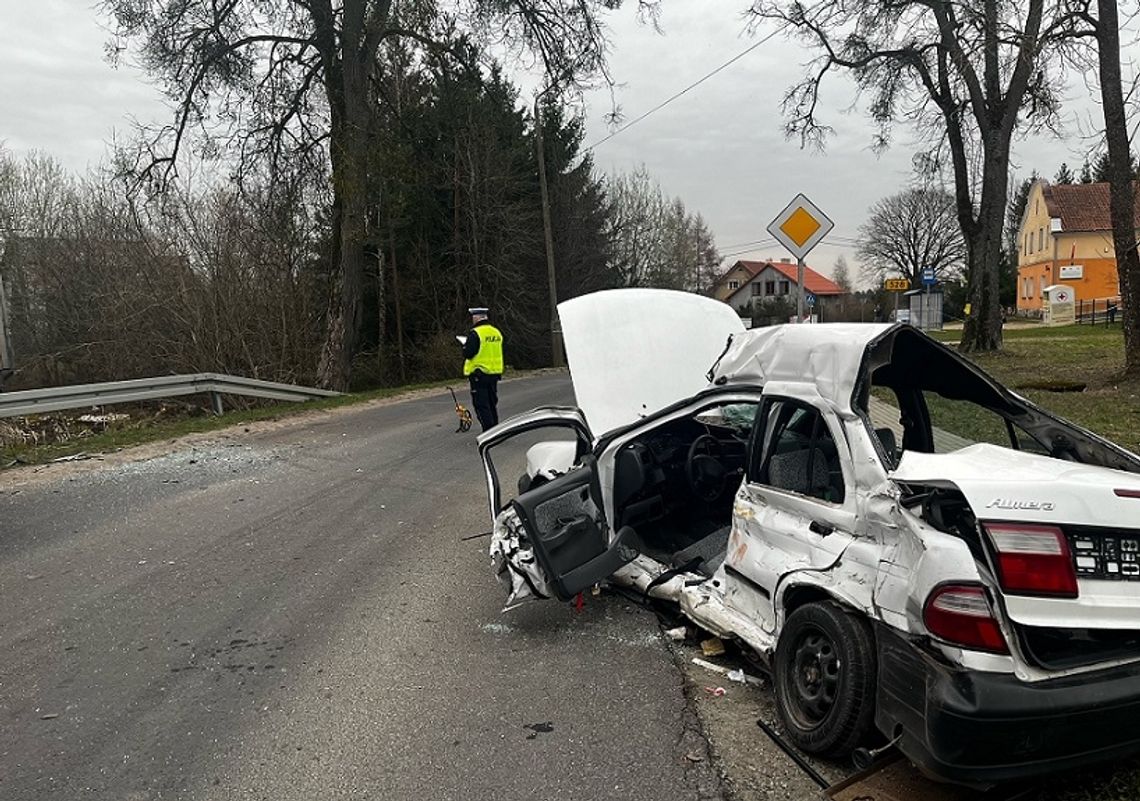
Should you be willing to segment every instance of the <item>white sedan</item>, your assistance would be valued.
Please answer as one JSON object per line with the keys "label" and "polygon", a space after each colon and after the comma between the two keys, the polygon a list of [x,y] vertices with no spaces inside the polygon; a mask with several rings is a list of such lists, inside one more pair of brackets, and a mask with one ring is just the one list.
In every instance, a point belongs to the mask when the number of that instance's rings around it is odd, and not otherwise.
{"label": "white sedan", "polygon": [[[570,300],[558,307],[578,406],[537,409],[506,421],[480,437],[493,522],[491,560],[512,605],[542,598],[568,599],[606,578],[676,603],[695,624],[752,650],[771,668],[779,713],[790,738],[807,752],[846,754],[877,730],[926,772],[955,782],[984,784],[1114,759],[1140,750],[1140,457],[1020,398],[953,351],[905,324],[793,325],[746,331],[731,307],[708,298],[659,290],[612,290]],[[506,502],[494,458],[503,444],[535,430],[546,439],[530,449],[516,497]]]}

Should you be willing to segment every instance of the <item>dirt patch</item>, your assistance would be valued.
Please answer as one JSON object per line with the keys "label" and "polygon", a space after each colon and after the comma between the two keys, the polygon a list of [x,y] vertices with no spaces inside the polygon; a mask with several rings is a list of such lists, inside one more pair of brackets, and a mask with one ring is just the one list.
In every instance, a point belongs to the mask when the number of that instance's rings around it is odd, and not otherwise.
{"label": "dirt patch", "polygon": [[1055,381],[1047,381],[1029,382],[1020,384],[1015,387],[1018,391],[1025,390],[1035,390],[1049,392],[1084,392],[1087,388],[1087,384],[1082,382],[1077,382],[1059,380]]}

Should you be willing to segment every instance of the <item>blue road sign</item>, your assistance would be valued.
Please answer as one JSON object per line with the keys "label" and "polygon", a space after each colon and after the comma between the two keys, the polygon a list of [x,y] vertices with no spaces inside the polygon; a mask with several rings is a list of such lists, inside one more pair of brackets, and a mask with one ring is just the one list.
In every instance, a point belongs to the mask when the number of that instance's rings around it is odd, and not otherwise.
{"label": "blue road sign", "polygon": [[934,268],[928,268],[923,269],[922,276],[922,283],[929,286],[937,283],[937,281]]}
{"label": "blue road sign", "polygon": [[816,296],[810,292],[805,295],[805,304],[810,307],[814,306],[816,302]]}

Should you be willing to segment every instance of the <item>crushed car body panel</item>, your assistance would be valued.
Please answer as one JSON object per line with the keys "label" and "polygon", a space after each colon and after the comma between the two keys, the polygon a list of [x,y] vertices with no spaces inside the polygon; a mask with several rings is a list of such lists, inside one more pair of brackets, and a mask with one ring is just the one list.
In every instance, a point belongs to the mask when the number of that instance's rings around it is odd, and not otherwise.
{"label": "crushed car body panel", "polygon": [[744,382],[768,385],[774,382],[812,385],[818,394],[840,412],[851,413],[854,392],[862,374],[862,365],[868,345],[899,326],[884,324],[837,324],[820,325],[786,325],[751,330],[733,338],[732,344],[713,368],[713,381],[728,383]]}
{"label": "crushed car body panel", "polygon": [[[1140,477],[1133,473],[1074,463],[985,444],[976,444],[949,454],[904,453],[898,469],[891,474],[895,481],[906,484],[951,487],[961,492],[984,527],[986,521],[1057,525],[1067,532],[1077,565],[1079,595],[1075,598],[1048,598],[1006,593],[1003,601],[1011,619],[1027,626],[1075,629],[1113,629],[1140,628],[1140,502],[1117,491],[1140,491]],[[1080,574],[1085,564],[1097,578]],[[1126,528],[1122,521],[1134,521]]]}

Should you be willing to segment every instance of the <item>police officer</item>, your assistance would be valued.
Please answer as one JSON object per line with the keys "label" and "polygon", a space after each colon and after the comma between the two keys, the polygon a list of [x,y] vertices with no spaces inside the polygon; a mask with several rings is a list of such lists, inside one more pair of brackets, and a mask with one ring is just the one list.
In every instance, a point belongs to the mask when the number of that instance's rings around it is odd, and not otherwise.
{"label": "police officer", "polygon": [[497,408],[498,397],[497,386],[503,371],[503,340],[501,332],[488,321],[489,308],[483,307],[473,307],[468,309],[472,319],[472,329],[467,335],[463,346],[464,364],[464,373],[469,380],[474,410],[484,432],[499,422]]}

